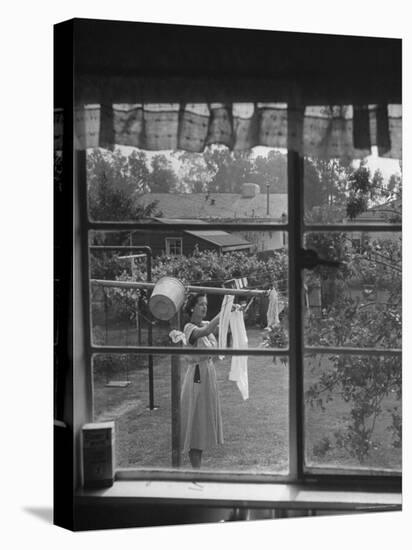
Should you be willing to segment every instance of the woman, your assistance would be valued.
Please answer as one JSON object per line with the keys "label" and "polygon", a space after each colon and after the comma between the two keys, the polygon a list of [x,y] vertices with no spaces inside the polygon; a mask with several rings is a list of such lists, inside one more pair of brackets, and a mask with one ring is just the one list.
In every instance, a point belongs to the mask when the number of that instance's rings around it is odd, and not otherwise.
{"label": "woman", "polygon": [[[190,461],[193,468],[200,468],[203,450],[223,443],[222,419],[215,367],[211,357],[205,355],[189,356],[190,364],[183,380],[181,398],[182,426],[182,438],[183,452],[188,452]],[[213,332],[217,329],[219,321],[219,313],[209,322],[204,320],[207,313],[207,297],[203,294],[197,294],[190,297],[185,308],[190,320],[184,327],[184,332],[188,346],[200,348],[210,348],[217,347],[217,342]]]}

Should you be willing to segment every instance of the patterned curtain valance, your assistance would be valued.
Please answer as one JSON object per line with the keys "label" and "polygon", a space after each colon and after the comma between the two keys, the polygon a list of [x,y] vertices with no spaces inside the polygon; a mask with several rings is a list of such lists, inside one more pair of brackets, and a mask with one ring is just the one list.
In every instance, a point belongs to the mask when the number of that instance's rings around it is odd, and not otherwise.
{"label": "patterned curtain valance", "polygon": [[[288,111],[286,104],[270,103],[241,103],[225,104],[221,103],[151,104],[136,104],[90,105],[75,109],[75,147],[79,150],[96,147],[110,148],[117,145],[132,146],[148,150],[179,149],[199,153],[209,144],[223,144],[233,150],[246,150],[258,145],[280,148],[291,148],[307,156],[323,158],[361,158],[370,154],[371,146],[377,146],[379,156],[401,159],[401,147],[402,113],[400,105],[351,105],[306,107],[303,112]],[[61,149],[63,141],[63,109],[55,109],[55,149]],[[297,117],[302,128],[301,137],[288,136],[288,119],[291,115]]]}

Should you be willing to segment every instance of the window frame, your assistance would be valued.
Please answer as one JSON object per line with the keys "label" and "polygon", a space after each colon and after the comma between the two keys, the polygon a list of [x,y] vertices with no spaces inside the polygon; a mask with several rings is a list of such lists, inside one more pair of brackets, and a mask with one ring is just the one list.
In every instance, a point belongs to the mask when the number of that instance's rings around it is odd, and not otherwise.
{"label": "window frame", "polygon": [[[182,256],[183,254],[183,238],[181,237],[165,237],[165,251],[167,256]],[[171,243],[175,246],[177,242],[179,242],[180,252],[181,253],[171,253],[170,249]],[[170,242],[174,240],[174,243]]]}
{"label": "window frame", "polygon": [[[61,144],[64,154],[61,195],[63,208],[58,205],[56,222],[57,248],[62,250],[62,287],[64,291],[63,316],[67,316],[67,330],[62,330],[55,348],[62,359],[64,381],[60,416],[64,433],[58,433],[55,462],[55,478],[59,482],[55,490],[56,523],[66,527],[62,512],[67,512],[68,522],[78,528],[90,528],[90,511],[99,512],[102,500],[110,511],[100,518],[99,528],[108,526],[108,520],[124,501],[133,526],[139,523],[136,503],[170,504],[169,511],[181,502],[181,495],[153,492],[144,498],[135,484],[122,495],[105,490],[91,492],[82,490],[80,439],[81,426],[92,419],[91,334],[90,310],[86,306],[90,301],[88,262],[88,230],[103,230],[117,227],[107,223],[89,225],[87,214],[86,161],[83,151],[76,151],[74,105],[123,102],[132,104],[138,96],[143,101],[274,101],[287,102],[295,96],[304,104],[375,103],[401,103],[401,40],[292,33],[210,28],[75,19],[55,25],[55,77],[54,106],[63,109],[64,130]],[[355,503],[364,496],[365,510],[376,509],[368,497],[381,490],[387,504],[395,491],[399,509],[401,505],[401,478],[391,479],[356,477],[338,479],[336,475],[314,478],[308,475],[300,484],[288,479],[268,480],[276,490],[286,487],[291,491],[282,492],[280,505],[272,490],[261,506],[285,509],[319,503],[329,510],[339,509],[342,496],[331,491],[340,484],[348,510],[360,510]],[[234,480],[226,484],[231,497],[221,503],[230,506],[249,506],[244,495],[254,495],[255,487],[242,478],[243,483]],[[269,67],[255,47],[263,38],[265,52],[289,51],[283,73],[276,64]],[[313,487],[326,490],[330,499],[326,505],[324,492],[317,501],[299,500],[299,494],[313,482]],[[225,56],[216,55],[224,38],[233,36]],[[146,56],[136,56],[135,52],[148,42],[155,45]],[[252,52],[239,65],[237,52],[243,46]],[[289,230],[286,225],[258,226],[264,230]],[[322,71],[311,72],[320,57],[324,60]],[[122,224],[122,229],[141,229],[143,225]],[[168,33],[173,37],[174,49],[162,37]],[[114,484],[114,491],[127,486],[124,482]],[[201,509],[206,503],[201,500],[192,500]],[[241,499],[230,493],[230,488],[235,488]],[[144,482],[145,491],[155,485]],[[212,498],[210,505],[215,507],[219,500]],[[195,71],[202,66],[203,78]],[[173,488],[185,488],[177,481]],[[302,40],[311,47],[302,47]],[[117,92],[113,98],[113,83]],[[376,51],[380,52],[378,65]]]}
{"label": "window frame", "polygon": [[[299,251],[303,245],[303,238],[306,231],[322,230],[327,231],[348,231],[348,226],[343,224],[327,225],[305,225],[303,215],[303,158],[297,153],[289,149],[287,156],[288,162],[288,219],[286,223],[278,224],[262,224],[246,223],[235,227],[250,230],[276,230],[283,231],[288,235],[289,279],[289,350],[279,350],[279,355],[287,355],[289,359],[289,475],[268,474],[256,475],[229,473],[182,472],[176,471],[154,472],[147,469],[134,471],[136,479],[147,479],[202,480],[240,482],[303,483],[312,482],[333,485],[400,488],[400,477],[395,472],[388,475],[356,473],[356,469],[347,469],[347,473],[341,474],[337,468],[331,468],[330,472],[317,473],[304,471],[304,428],[303,367],[305,350],[322,353],[340,352],[361,355],[377,351],[368,349],[308,347],[303,345],[303,293],[302,268],[299,257]],[[90,231],[103,230],[132,230],[146,227],[144,222],[100,222],[90,221],[87,212],[87,197],[83,197],[86,201],[81,209],[81,220],[86,238],[82,251],[86,267],[82,274],[87,292],[86,303],[88,311],[90,305],[89,254],[88,236]],[[96,346],[91,343],[91,320],[88,314],[87,363],[89,367],[89,376],[88,388],[92,390],[91,370],[92,356],[97,353],[130,353],[174,355],[180,353],[179,349],[170,347]],[[86,160],[86,152],[78,152],[76,156],[78,182],[84,180],[86,176],[85,166]],[[250,349],[245,352],[236,351],[236,355],[261,356],[274,356],[274,350],[256,350]],[[380,231],[401,231],[399,224],[379,224],[375,227]],[[130,474],[119,469],[116,475],[116,479],[130,478]],[[88,409],[92,410],[92,391],[87,397]],[[351,223],[350,231],[358,231],[365,228]],[[223,224],[211,223],[211,229],[222,228]],[[234,354],[233,350],[225,350],[226,355]],[[213,355],[219,355],[221,351],[213,349]],[[226,229],[234,228],[232,224],[225,224]],[[393,354],[399,352],[392,350],[386,352]],[[185,355],[190,354],[191,350],[185,350]],[[86,189],[85,181],[80,187]],[[375,228],[368,226],[368,232]],[[386,350],[378,350],[383,354]],[[175,227],[181,229],[181,224]]]}

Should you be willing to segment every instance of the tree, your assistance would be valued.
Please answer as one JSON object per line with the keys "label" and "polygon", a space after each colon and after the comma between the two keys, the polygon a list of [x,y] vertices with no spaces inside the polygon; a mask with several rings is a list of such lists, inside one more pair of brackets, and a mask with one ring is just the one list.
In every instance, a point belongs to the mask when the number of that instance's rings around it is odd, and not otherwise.
{"label": "tree", "polygon": [[[87,162],[88,206],[90,219],[98,221],[115,221],[136,220],[154,215],[159,215],[155,201],[143,207],[137,203],[138,197],[149,190],[149,178],[150,174],[145,153],[141,151],[134,151],[128,156],[122,154],[121,150],[117,147],[113,152],[100,149],[95,149],[88,153]],[[90,256],[92,278],[105,279],[113,279],[123,271],[124,267],[116,259],[119,254],[115,254],[104,251],[93,251]],[[101,231],[93,234],[91,238],[91,245],[130,245],[130,233],[126,231],[112,232],[105,232]]]}
{"label": "tree", "polygon": [[[343,347],[365,347],[389,349],[401,346],[401,240],[379,238],[365,245],[360,253],[354,253],[351,239],[341,232],[339,239],[340,257],[345,263],[341,269],[337,270],[335,275],[336,291],[324,306],[321,315],[312,312],[306,316],[305,332],[308,345]],[[378,448],[381,443],[373,438],[377,420],[383,412],[390,412],[392,420],[393,447],[399,447],[401,443],[401,421],[400,408],[397,403],[383,410],[383,403],[391,397],[400,402],[401,397],[401,370],[398,358],[390,355],[376,356],[336,355],[331,353],[328,357],[329,366],[325,367],[319,379],[306,391],[306,399],[309,405],[317,407],[326,412],[331,403],[339,397],[351,405],[347,423],[333,433],[334,442],[328,441],[328,452],[335,447],[344,449],[361,463],[365,462],[372,449]],[[369,292],[353,298],[351,291],[354,283]],[[317,267],[312,277],[322,277],[321,272],[331,268]],[[383,290],[387,296],[383,300],[378,297]]]}
{"label": "tree", "polygon": [[89,214],[92,220],[120,221],[150,216],[157,206],[153,203],[145,207],[140,206],[137,202],[138,197],[149,190],[148,182],[149,178],[149,171],[147,167],[145,153],[136,151],[128,156],[123,155],[118,147],[112,152],[96,149],[92,150],[87,157],[87,171]]}
{"label": "tree", "polygon": [[253,181],[253,164],[250,151],[230,151],[226,146],[210,146],[205,149],[203,153],[199,153],[195,154],[186,152],[179,155],[179,159],[183,164],[183,173],[186,184],[193,192],[240,193],[242,183]]}
{"label": "tree", "polygon": [[147,178],[147,182],[151,192],[164,193],[174,192],[176,190],[178,183],[178,179],[175,172],[172,167],[170,160],[168,160],[166,156],[162,154],[156,154],[151,161],[151,171]]}
{"label": "tree", "polygon": [[181,167],[180,174],[181,172],[184,187],[183,192],[202,193],[207,192],[209,184],[213,176],[206,169],[206,165],[202,153],[181,152],[176,156],[181,163]]}
{"label": "tree", "polygon": [[266,191],[267,185],[269,185],[269,191],[272,193],[286,193],[287,191],[286,185],[287,179],[287,155],[277,150],[270,150],[267,156],[260,155],[253,159],[253,164],[252,181],[260,185],[261,191]]}
{"label": "tree", "polygon": [[[322,221],[313,219],[314,216],[318,216],[322,210],[325,211],[325,207],[337,217],[341,218],[344,212],[342,208],[347,195],[348,175],[350,171],[350,165],[340,159],[334,159],[326,160],[306,157],[304,160],[304,172],[305,182],[304,187],[305,213],[310,221]],[[335,217],[334,221],[338,221]]]}

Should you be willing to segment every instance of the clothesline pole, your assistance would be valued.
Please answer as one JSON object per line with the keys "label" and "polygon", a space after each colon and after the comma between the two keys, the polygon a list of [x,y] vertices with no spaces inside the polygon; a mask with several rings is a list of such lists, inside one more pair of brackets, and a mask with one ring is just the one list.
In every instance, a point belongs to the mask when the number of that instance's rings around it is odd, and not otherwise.
{"label": "clothesline pole", "polygon": [[[194,286],[190,285],[184,287],[189,292],[223,295],[248,296],[260,296],[269,294],[270,290],[234,289],[215,287]],[[125,288],[148,289],[154,289],[155,283],[129,281],[115,281],[92,279],[90,283],[110,287]]]}

